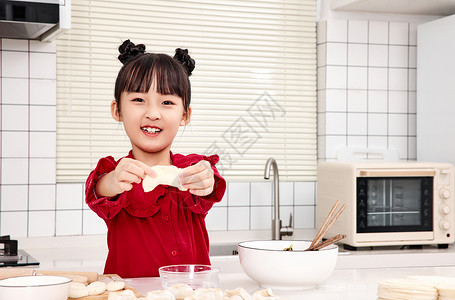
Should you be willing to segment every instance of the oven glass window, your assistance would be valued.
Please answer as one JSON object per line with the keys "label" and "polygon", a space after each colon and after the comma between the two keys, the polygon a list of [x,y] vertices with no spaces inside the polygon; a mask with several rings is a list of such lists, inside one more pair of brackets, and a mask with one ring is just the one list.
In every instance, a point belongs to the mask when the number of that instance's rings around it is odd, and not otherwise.
{"label": "oven glass window", "polygon": [[412,231],[431,231],[433,224],[432,216],[433,200],[433,177],[380,177],[359,177],[357,181],[357,232],[363,233],[370,232],[389,232]]}

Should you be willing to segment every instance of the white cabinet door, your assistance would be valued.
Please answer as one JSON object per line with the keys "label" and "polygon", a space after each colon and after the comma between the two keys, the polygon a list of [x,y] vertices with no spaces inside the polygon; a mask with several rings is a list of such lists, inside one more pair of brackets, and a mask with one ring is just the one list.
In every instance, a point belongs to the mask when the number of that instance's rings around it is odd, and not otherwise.
{"label": "white cabinet door", "polygon": [[428,161],[449,162],[455,165],[455,15],[418,25],[417,52],[417,159],[421,161]]}

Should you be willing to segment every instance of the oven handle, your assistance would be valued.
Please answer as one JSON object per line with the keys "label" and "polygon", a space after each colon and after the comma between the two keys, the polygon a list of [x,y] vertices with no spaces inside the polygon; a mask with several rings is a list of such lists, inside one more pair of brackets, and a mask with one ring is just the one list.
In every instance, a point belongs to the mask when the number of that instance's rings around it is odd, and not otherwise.
{"label": "oven handle", "polygon": [[389,170],[379,171],[371,171],[363,170],[361,171],[360,172],[360,176],[367,177],[390,177],[405,176],[412,177],[410,176],[418,177],[433,176],[437,175],[435,171],[393,171]]}

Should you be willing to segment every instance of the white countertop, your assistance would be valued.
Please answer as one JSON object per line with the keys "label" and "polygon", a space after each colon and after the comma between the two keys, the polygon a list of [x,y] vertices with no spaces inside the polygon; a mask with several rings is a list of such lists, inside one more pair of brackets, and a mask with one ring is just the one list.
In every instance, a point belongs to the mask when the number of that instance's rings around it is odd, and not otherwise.
{"label": "white countertop", "polygon": [[[296,292],[273,291],[283,299],[293,300],[305,299],[301,296],[308,296],[308,299],[367,299],[376,299],[378,280],[415,275],[427,275],[450,276],[455,277],[455,245],[451,245],[448,249],[439,249],[435,246],[425,246],[421,249],[378,248],[374,250],[366,249],[355,251],[348,251],[340,250],[335,271],[322,285],[315,289]],[[40,268],[44,270],[91,271],[102,273],[105,259],[107,252],[105,236],[91,236],[89,237],[38,238],[19,241],[19,248],[25,250],[40,262]],[[257,283],[249,278],[243,271],[237,256],[212,256],[211,260],[213,265],[221,268],[220,281],[219,287],[223,289],[234,289],[241,286],[251,293],[261,288]],[[143,294],[150,290],[161,288],[159,278],[137,278],[128,280],[133,287]],[[233,242],[224,242],[231,245]],[[254,239],[254,237],[244,239]]]}
{"label": "white countertop", "polygon": [[[430,267],[426,268],[399,268],[365,269],[335,270],[329,279],[317,288],[299,291],[287,291],[273,290],[273,292],[283,300],[301,300],[305,299],[318,300],[329,300],[344,299],[357,300],[376,299],[377,287],[379,281],[383,279],[398,278],[414,275],[427,275],[448,276],[455,277],[455,268],[451,267]],[[224,289],[234,289],[241,286],[251,294],[256,290],[261,289],[256,282],[252,280],[243,273],[232,273],[228,274],[220,274],[219,288]],[[147,291],[161,289],[160,278],[137,278],[126,280],[144,296]]]}

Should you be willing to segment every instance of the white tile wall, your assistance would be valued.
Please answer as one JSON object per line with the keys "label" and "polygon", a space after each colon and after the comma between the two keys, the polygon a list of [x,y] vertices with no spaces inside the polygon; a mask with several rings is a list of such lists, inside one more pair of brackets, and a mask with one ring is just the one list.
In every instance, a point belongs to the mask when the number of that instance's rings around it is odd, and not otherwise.
{"label": "white tile wall", "polygon": [[1,203],[1,212],[10,211],[26,211],[28,203],[28,185],[1,185],[0,190],[0,198],[4,200]]}
{"label": "white tile wall", "polygon": [[55,210],[56,206],[56,200],[55,185],[48,185],[42,184],[40,185],[29,185],[29,199],[28,210],[32,211],[35,210]]}
{"label": "white tile wall", "polygon": [[93,211],[89,210],[83,210],[82,223],[82,234],[84,235],[97,234],[103,234],[107,233],[106,226],[103,220],[96,215]]}
{"label": "white tile wall", "polygon": [[2,104],[21,104],[25,105],[28,104],[29,91],[28,80],[25,78],[2,78]]}
{"label": "white tile wall", "polygon": [[248,230],[250,227],[250,207],[228,207],[228,230]]}
{"label": "white tile wall", "polygon": [[64,183],[57,184],[57,209],[83,209],[83,199],[84,193],[81,184],[76,184],[78,183],[73,184],[69,183],[68,184]]}
{"label": "white tile wall", "polygon": [[416,111],[415,107],[416,75],[416,25],[402,22],[396,22],[365,20],[345,20],[329,19],[318,24],[318,51],[323,50],[323,56],[318,55],[318,159],[336,159],[337,149],[347,147],[396,148],[402,160],[415,160],[415,127]]}
{"label": "white tile wall", "polygon": [[82,214],[83,214],[82,210],[58,210],[56,213],[56,236],[75,235],[82,235]]}
{"label": "white tile wall", "polygon": [[55,211],[28,211],[28,236],[32,237],[55,236]]}
{"label": "white tile wall", "polygon": [[24,211],[2,212],[0,214],[0,235],[10,235],[13,237],[26,237],[28,233],[28,212]]}
{"label": "white tile wall", "polygon": [[1,118],[0,127],[0,166],[1,170],[0,179],[0,234],[9,234],[16,237],[35,236],[53,236],[56,232],[56,182],[55,178],[56,166],[56,54],[55,43],[46,43],[24,40],[0,39],[0,71],[0,114]]}
{"label": "white tile wall", "polygon": [[28,158],[29,140],[29,133],[25,131],[21,132],[11,131],[4,131],[1,136],[2,140],[1,141],[2,146],[1,153],[1,157],[6,158]]}

